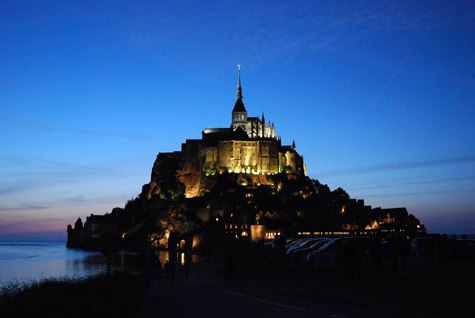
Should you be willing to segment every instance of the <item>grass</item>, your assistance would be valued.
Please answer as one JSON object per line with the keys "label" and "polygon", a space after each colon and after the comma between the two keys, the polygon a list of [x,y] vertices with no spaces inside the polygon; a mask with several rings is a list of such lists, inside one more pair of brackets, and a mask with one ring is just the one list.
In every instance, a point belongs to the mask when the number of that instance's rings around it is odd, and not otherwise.
{"label": "grass", "polygon": [[61,279],[50,279],[20,284],[12,283],[3,288],[0,297],[0,313],[3,318],[12,317],[91,317],[129,317],[134,316],[139,308],[146,291],[146,282],[135,275],[122,273],[109,276],[99,276],[83,280]]}
{"label": "grass", "polygon": [[[221,245],[212,250],[209,258],[203,255],[203,261],[191,267],[189,283],[179,279],[175,283],[161,285],[169,289],[157,299],[150,299],[148,295],[148,282],[145,277],[124,273],[91,278],[84,280],[54,279],[25,283],[13,283],[1,289],[0,300],[0,318],[19,317],[138,317],[167,312],[164,303],[173,312],[172,305],[192,311],[203,304],[216,303],[217,290],[229,288],[244,291],[261,298],[280,301],[286,304],[303,303],[307,306],[315,306],[326,312],[343,314],[348,317],[472,317],[475,310],[473,295],[475,260],[446,260],[442,262],[434,260],[424,262],[408,259],[406,271],[394,274],[388,266],[377,272],[369,266],[360,266],[358,275],[348,279],[343,268],[327,269],[308,268],[303,264],[290,262],[282,255],[258,245],[237,241],[221,241]],[[226,261],[232,255],[232,280],[223,282],[222,277],[226,275]],[[219,284],[213,279],[222,276]]]}

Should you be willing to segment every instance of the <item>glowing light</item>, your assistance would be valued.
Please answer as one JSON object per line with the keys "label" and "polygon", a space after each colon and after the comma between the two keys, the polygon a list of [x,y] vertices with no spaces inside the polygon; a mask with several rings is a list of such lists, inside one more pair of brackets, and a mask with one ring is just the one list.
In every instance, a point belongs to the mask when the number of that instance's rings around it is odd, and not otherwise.
{"label": "glowing light", "polygon": [[181,265],[184,265],[185,263],[185,253],[180,253],[180,261]]}
{"label": "glowing light", "polygon": [[197,248],[201,245],[201,241],[202,239],[200,235],[194,235],[193,239],[192,248]]}
{"label": "glowing light", "polygon": [[379,223],[375,220],[373,220],[369,223],[371,224],[366,225],[365,230],[374,230],[379,229]]}
{"label": "glowing light", "polygon": [[253,242],[258,241],[259,241],[266,238],[266,227],[263,225],[251,225],[251,239]]}

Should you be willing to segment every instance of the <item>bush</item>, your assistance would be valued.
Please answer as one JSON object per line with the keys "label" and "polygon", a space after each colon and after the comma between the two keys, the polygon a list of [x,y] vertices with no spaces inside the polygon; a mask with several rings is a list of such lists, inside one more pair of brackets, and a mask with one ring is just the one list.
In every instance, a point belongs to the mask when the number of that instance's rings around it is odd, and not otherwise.
{"label": "bush", "polygon": [[145,293],[145,282],[130,274],[117,274],[112,276],[101,276],[82,280],[60,279],[50,279],[37,282],[31,282],[27,285],[23,284],[12,284],[3,288],[0,297],[0,310],[2,318],[13,317],[98,317],[129,317],[134,316]]}

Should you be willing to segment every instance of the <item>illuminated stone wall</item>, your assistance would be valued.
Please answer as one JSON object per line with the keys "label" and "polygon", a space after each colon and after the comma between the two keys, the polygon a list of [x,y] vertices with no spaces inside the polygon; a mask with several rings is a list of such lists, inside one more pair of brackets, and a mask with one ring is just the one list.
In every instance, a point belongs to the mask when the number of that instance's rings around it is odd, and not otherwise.
{"label": "illuminated stone wall", "polygon": [[220,172],[242,173],[257,174],[274,174],[282,171],[281,165],[279,163],[278,141],[274,140],[248,140],[244,141],[220,141],[217,150],[217,156],[212,158],[216,160],[216,169]]}
{"label": "illuminated stone wall", "polygon": [[[271,138],[275,139],[277,136],[274,125],[272,124],[263,122],[262,120],[256,117],[248,117],[245,126],[243,123],[241,126],[246,132],[249,138]],[[240,127],[233,122],[233,129]]]}
{"label": "illuminated stone wall", "polygon": [[[232,173],[247,174],[248,176],[266,176],[284,172],[289,174],[300,175],[305,175],[305,167],[303,163],[303,159],[297,152],[294,144],[290,146],[281,146],[281,140],[277,136],[274,124],[265,120],[264,115],[260,118],[247,116],[247,112],[242,101],[242,94],[239,82],[236,105],[232,112],[232,122],[230,128],[207,128],[203,130],[201,139],[190,139],[182,144],[181,151],[170,153],[162,153],[157,156],[154,166],[147,196],[159,195],[161,190],[159,186],[160,172],[163,163],[170,167],[170,160],[178,162],[176,173],[178,180],[185,185],[185,194],[187,198],[199,196],[210,190],[209,177],[219,173]],[[268,178],[264,177],[263,180],[256,180],[258,185],[268,183]]]}
{"label": "illuminated stone wall", "polygon": [[[157,157],[152,173],[152,178],[149,189],[148,197],[160,194],[160,189],[155,183],[159,177],[159,167],[167,160],[177,160],[179,164],[176,172],[178,178],[185,186],[185,197],[197,197],[210,190],[210,185],[206,184],[206,177],[221,173],[242,173],[252,175],[270,175],[283,172],[301,175],[305,175],[305,168],[302,157],[293,149],[288,146],[282,148],[278,139],[267,139],[239,140],[224,140],[217,142],[217,146],[204,146],[202,140],[188,140],[182,144],[182,152],[162,153]],[[260,180],[258,184],[267,184],[266,180]]]}
{"label": "illuminated stone wall", "polygon": [[202,152],[202,145],[201,140],[187,140],[187,142],[182,144],[181,159],[181,169],[180,174],[184,175],[189,174],[197,174],[197,173],[201,174],[202,169],[201,165],[203,153]]}

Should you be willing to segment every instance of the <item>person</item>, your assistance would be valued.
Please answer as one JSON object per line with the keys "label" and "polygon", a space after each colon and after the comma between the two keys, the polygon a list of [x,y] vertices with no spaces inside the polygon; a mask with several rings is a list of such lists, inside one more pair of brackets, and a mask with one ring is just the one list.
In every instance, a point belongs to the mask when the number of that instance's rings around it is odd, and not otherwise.
{"label": "person", "polygon": [[343,241],[343,248],[342,263],[345,275],[346,280],[354,280],[359,274],[359,265],[360,261],[359,248],[358,243],[356,238],[348,238]]}
{"label": "person", "polygon": [[175,251],[170,251],[169,249],[169,259],[170,257],[169,268],[170,278],[172,282],[174,282],[177,268],[177,255]]}
{"label": "person", "polygon": [[225,276],[227,280],[231,280],[233,278],[234,272],[234,265],[235,267],[233,255],[230,253],[226,259],[225,264]]}
{"label": "person", "polygon": [[278,253],[282,254],[280,255],[285,255],[285,245],[286,241],[284,236],[282,235],[276,235],[274,239],[274,246]]}
{"label": "person", "polygon": [[165,274],[167,279],[169,276],[170,268],[170,264],[168,260],[166,260],[164,264]]}
{"label": "person", "polygon": [[154,248],[149,251],[149,263],[148,261],[149,267],[148,265],[149,296],[150,298],[154,298],[158,297],[158,293],[159,275],[161,266],[160,261],[158,257],[157,252]]}
{"label": "person", "polygon": [[185,262],[183,265],[183,278],[186,280],[188,280],[189,276],[189,263],[190,262],[186,261]]}
{"label": "person", "polygon": [[392,273],[397,275],[401,277],[405,275],[407,258],[410,249],[408,241],[401,232],[392,236],[390,240],[390,254],[392,265]]}
{"label": "person", "polygon": [[371,267],[371,271],[373,274],[377,274],[382,273],[383,269],[384,271],[384,266],[382,258],[382,248],[381,243],[382,245],[381,239],[378,235],[374,235],[370,240],[369,250],[369,254]]}

